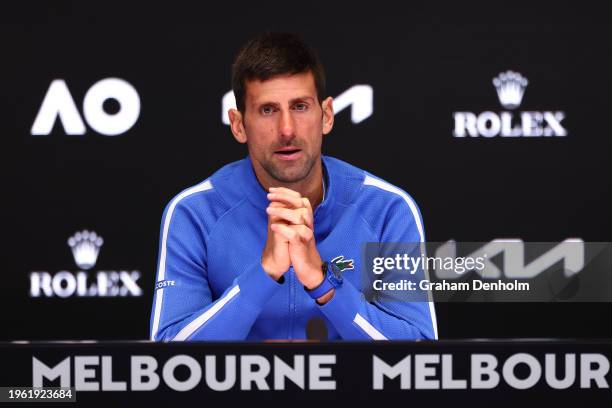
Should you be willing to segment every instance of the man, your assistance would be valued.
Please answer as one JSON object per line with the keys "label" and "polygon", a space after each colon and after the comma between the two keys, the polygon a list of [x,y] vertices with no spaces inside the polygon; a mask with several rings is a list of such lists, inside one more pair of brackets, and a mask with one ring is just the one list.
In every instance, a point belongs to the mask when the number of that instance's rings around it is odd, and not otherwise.
{"label": "man", "polygon": [[227,165],[201,183],[182,192],[170,201],[162,218],[157,282],[151,324],[151,340],[236,340],[305,339],[306,327],[313,322],[323,322],[329,339],[365,340],[437,338],[434,308],[431,302],[367,302],[360,290],[361,250],[365,242],[424,242],[423,226],[417,206],[405,192],[365,172],[339,160],[321,155],[322,137],[333,129],[334,116],[331,97],[325,98],[325,80],[323,68],[315,53],[296,36],[289,34],[265,34],[248,42],[239,53],[233,66],[233,88],[238,108],[229,111],[232,132],[236,140],[247,145],[250,157]]}

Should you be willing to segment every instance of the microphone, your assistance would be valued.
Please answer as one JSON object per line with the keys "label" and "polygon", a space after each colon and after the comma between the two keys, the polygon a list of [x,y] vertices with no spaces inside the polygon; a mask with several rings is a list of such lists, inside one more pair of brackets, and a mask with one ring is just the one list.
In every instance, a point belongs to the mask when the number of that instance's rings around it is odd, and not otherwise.
{"label": "microphone", "polygon": [[324,320],[319,317],[313,317],[307,322],[306,329],[306,337],[308,340],[319,341],[328,341],[328,330]]}

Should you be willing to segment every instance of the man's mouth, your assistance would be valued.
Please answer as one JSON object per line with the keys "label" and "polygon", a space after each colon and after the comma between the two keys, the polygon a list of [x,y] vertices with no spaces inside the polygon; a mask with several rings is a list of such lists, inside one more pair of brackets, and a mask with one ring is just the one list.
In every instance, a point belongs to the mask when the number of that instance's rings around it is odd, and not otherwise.
{"label": "man's mouth", "polygon": [[276,151],[275,150],[275,155],[281,159],[284,160],[294,160],[300,157],[302,151],[298,148],[289,146],[291,147],[285,147]]}

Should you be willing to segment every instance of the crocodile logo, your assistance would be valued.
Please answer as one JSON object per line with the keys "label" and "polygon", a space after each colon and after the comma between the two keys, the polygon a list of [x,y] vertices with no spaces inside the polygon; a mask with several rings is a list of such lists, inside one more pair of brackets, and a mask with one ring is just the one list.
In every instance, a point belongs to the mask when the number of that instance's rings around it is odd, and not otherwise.
{"label": "crocodile logo", "polygon": [[354,261],[353,259],[349,259],[345,260],[343,254],[332,259],[331,262],[335,269],[341,272],[342,271],[350,269],[354,269]]}

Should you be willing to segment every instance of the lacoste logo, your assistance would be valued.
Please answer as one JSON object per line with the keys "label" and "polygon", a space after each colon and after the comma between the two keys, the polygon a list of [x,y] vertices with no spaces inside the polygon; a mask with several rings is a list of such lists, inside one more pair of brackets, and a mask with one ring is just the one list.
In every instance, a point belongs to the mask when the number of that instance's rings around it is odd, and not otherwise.
{"label": "lacoste logo", "polygon": [[350,269],[354,269],[354,260],[352,259],[345,260],[343,254],[332,259],[331,262],[337,270],[341,272],[342,271]]}

